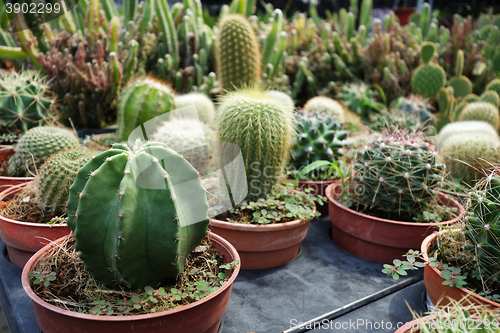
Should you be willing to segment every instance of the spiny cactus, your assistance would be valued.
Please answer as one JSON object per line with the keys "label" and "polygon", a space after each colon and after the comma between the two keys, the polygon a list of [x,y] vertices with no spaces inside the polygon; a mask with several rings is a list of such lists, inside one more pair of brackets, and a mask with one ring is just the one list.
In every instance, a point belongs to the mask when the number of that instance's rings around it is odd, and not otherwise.
{"label": "spiny cactus", "polygon": [[459,116],[458,121],[473,120],[478,120],[485,121],[489,123],[498,131],[500,127],[500,117],[499,113],[498,108],[490,103],[486,102],[473,102],[464,107],[462,111]]}
{"label": "spiny cactus", "polygon": [[439,89],[446,84],[446,74],[442,67],[431,62],[436,51],[435,43],[427,42],[421,45],[421,58],[423,62],[414,72],[411,81],[412,89],[416,94],[426,98],[433,98],[438,93]]}
{"label": "spiny cactus", "polygon": [[35,71],[27,70],[19,73],[15,72],[9,73],[0,70],[0,119],[1,125],[13,130],[18,131],[23,133],[33,127],[44,125],[55,119],[54,115],[57,111],[56,105],[53,94],[49,88],[44,77],[41,77],[39,73]]}
{"label": "spiny cactus", "polygon": [[30,176],[34,175],[39,167],[53,154],[80,146],[78,138],[69,130],[63,128],[53,127],[35,127],[26,132],[19,141],[15,149],[15,153],[9,162],[9,168],[8,170],[9,176]]}
{"label": "spiny cactus", "polygon": [[461,74],[463,70],[464,64],[464,54],[462,50],[457,50],[456,61],[455,76],[450,80],[448,84],[454,88],[454,95],[457,99],[462,98],[472,93],[472,84],[469,78]]}
{"label": "spiny cactus", "polygon": [[463,102],[472,103],[470,102],[475,102],[480,100],[479,96],[478,96],[474,94],[470,94],[466,96],[462,99]]}
{"label": "spiny cactus", "polygon": [[486,87],[485,89],[486,91],[490,90],[495,91],[500,97],[500,79],[495,79],[491,81],[490,81]]}
{"label": "spiny cactus", "polygon": [[452,135],[460,133],[464,134],[469,133],[481,133],[484,135],[488,135],[493,137],[497,137],[498,135],[497,131],[489,123],[482,121],[460,121],[451,123],[442,128],[437,137],[436,147],[439,151],[446,140]]}
{"label": "spiny cactus", "polygon": [[371,114],[369,119],[370,119],[368,126],[372,131],[381,132],[385,129],[389,129],[391,126],[395,126],[399,128],[403,128],[409,131],[412,130],[416,131],[418,130],[422,130],[424,126],[423,125],[420,119],[417,115],[404,112],[402,109],[396,108],[390,111],[384,109],[377,113]]}
{"label": "spiny cactus", "polygon": [[[92,273],[93,277],[107,287],[118,288],[123,286],[139,289],[175,279],[178,273],[183,271],[186,256],[200,244],[207,231],[208,221],[208,206],[205,190],[195,169],[183,158],[164,144],[153,142],[143,143],[138,139],[133,149],[121,144],[116,144],[110,149],[95,156],[80,169],[70,190],[67,206],[68,218],[67,224],[75,234],[75,246],[88,271]],[[189,182],[189,189],[182,185]]]}
{"label": "spiny cactus", "polygon": [[68,199],[69,191],[70,187],[75,179],[77,173],[81,167],[95,155],[99,153],[97,150],[80,148],[76,148],[58,153],[51,156],[40,168],[39,173],[35,179],[35,190],[39,207],[44,211],[56,215],[66,213],[66,203]]}
{"label": "spiny cactus", "polygon": [[371,113],[377,112],[385,106],[381,103],[377,103],[374,90],[370,89],[366,84],[361,82],[362,83],[352,83],[341,86],[341,91],[337,97],[343,102],[346,107],[366,120]]}
{"label": "spiny cactus", "polygon": [[434,149],[424,138],[420,132],[408,131],[394,127],[376,136],[362,151],[358,152],[353,165],[353,180],[363,189],[356,191],[355,200],[359,203],[387,212],[400,213],[408,213],[422,208],[436,198],[444,173],[445,166],[436,161],[436,153]]}
{"label": "spiny cactus", "polygon": [[283,92],[274,90],[270,90],[265,93],[272,98],[275,103],[281,106],[283,106],[288,110],[293,110],[295,109],[295,105],[293,100],[290,96]]}
{"label": "spiny cactus", "polygon": [[232,90],[247,86],[251,86],[259,82],[261,73],[261,58],[259,46],[254,30],[248,21],[244,16],[237,14],[229,14],[224,16],[219,24],[219,33],[217,37],[216,48],[216,59],[218,74],[217,74],[223,89]]}
{"label": "spiny cactus", "polygon": [[171,87],[167,84],[159,80],[152,77],[144,77],[131,82],[123,89],[118,101],[118,119],[117,140],[127,140],[130,134],[134,129],[155,117],[175,109],[174,104],[174,93]]}
{"label": "spiny cactus", "polygon": [[[293,110],[287,110],[282,106],[277,106],[272,98],[259,88],[249,88],[226,94],[222,99],[218,114],[217,124],[219,141],[237,144],[241,150],[245,165],[247,182],[250,188],[247,200],[254,201],[260,198],[265,198],[272,190],[284,168],[291,152],[292,139],[294,134],[294,127]],[[242,180],[233,180],[237,182]]]}
{"label": "spiny cactus", "polygon": [[201,175],[206,175],[207,171],[210,166],[210,153],[207,147],[208,142],[213,141],[215,133],[208,126],[193,119],[175,118],[163,123],[149,139],[153,141],[164,143],[170,148],[182,155]]}
{"label": "spiny cactus", "polygon": [[400,98],[395,105],[397,109],[408,115],[412,115],[420,119],[421,123],[424,124],[429,125],[431,121],[435,118],[431,111],[432,107],[427,100],[415,95],[411,95],[409,96]]}
{"label": "spiny cactus", "polygon": [[490,90],[486,90],[480,97],[480,101],[482,101],[487,102],[492,104],[496,107],[498,108],[500,105],[500,98],[498,94],[494,91]]}
{"label": "spiny cactus", "polygon": [[309,100],[308,100],[304,106],[304,110],[309,111],[307,112],[313,113],[317,112],[321,114],[326,114],[330,115],[333,119],[333,121],[343,123],[344,121],[344,108],[340,103],[335,100],[328,97],[321,96],[317,96]]}
{"label": "spiny cactus", "polygon": [[215,118],[215,108],[214,104],[210,98],[204,94],[200,93],[190,93],[183,95],[178,95],[174,97],[174,103],[176,109],[192,105],[196,106],[196,110],[200,120],[201,121],[208,125],[213,125]]}

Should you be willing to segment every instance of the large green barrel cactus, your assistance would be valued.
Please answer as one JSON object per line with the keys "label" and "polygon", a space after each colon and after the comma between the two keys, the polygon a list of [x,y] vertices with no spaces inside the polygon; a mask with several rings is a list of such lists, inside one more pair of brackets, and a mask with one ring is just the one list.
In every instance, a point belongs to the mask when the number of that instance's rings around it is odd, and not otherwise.
{"label": "large green barrel cactus", "polygon": [[100,152],[96,150],[81,148],[77,148],[58,153],[50,157],[41,167],[35,181],[35,190],[37,197],[38,204],[43,211],[55,214],[63,214],[66,210],[66,205],[68,198],[70,186],[72,185],[80,168],[90,160],[95,155]]}
{"label": "large green barrel cactus", "polygon": [[344,122],[344,108],[340,103],[335,100],[328,97],[320,96],[316,96],[307,101],[304,106],[304,110],[313,113],[317,112],[319,113],[332,115],[330,116],[335,119],[334,121],[342,123]]}
{"label": "large green barrel cactus", "polygon": [[436,161],[436,153],[434,149],[424,138],[420,132],[409,132],[403,129],[392,128],[385,131],[376,137],[362,150],[358,152],[353,165],[354,180],[358,187],[355,191],[355,201],[379,210],[397,214],[406,213],[414,213],[436,198],[444,174],[445,166]]}
{"label": "large green barrel cactus", "polygon": [[249,191],[247,200],[253,201],[267,196],[272,190],[282,173],[291,151],[295,127],[293,115],[293,110],[287,110],[285,106],[278,106],[266,92],[256,88],[251,88],[228,93],[222,99],[218,114],[217,124],[219,141],[233,143],[240,147],[245,165],[246,175]]}
{"label": "large green barrel cactus", "polygon": [[[214,123],[215,115],[215,108],[214,104],[210,98],[204,94],[196,92],[195,92],[182,95],[178,95],[174,97],[175,108],[177,109],[193,105],[196,107],[196,110],[200,120],[201,121],[208,125],[212,125]],[[178,114],[181,115],[181,113]]]}
{"label": "large green barrel cactus", "polygon": [[26,132],[19,141],[15,149],[15,153],[9,162],[9,168],[8,172],[10,176],[31,176],[36,173],[37,169],[53,154],[80,146],[79,140],[72,131],[63,128],[53,127],[35,127]]}
{"label": "large green barrel cactus", "polygon": [[244,16],[237,14],[229,14],[224,16],[219,24],[219,32],[216,42],[216,53],[217,75],[221,83],[222,89],[232,90],[243,87],[252,86],[259,82],[261,74],[261,56],[259,43],[252,27],[248,21]]}
{"label": "large green barrel cactus", "polygon": [[459,116],[457,121],[476,120],[484,121],[489,123],[498,131],[500,127],[500,117],[498,108],[492,104],[487,102],[473,102],[464,107]]}
{"label": "large green barrel cactus", "polygon": [[129,149],[127,145],[115,144],[112,148],[97,155],[83,166],[78,173],[70,191],[67,207],[68,217],[68,225],[75,234],[76,241],[75,246],[85,264],[85,269],[92,273],[93,277],[107,287],[127,286],[136,289],[157,285],[168,280],[174,280],[179,272],[183,271],[186,257],[202,240],[206,233],[208,224],[208,207],[206,193],[196,170],[181,156],[163,144],[154,142],[143,143],[138,139],[133,149]]}
{"label": "large green barrel cactus", "polygon": [[0,126],[14,129],[24,133],[31,128],[43,125],[51,121],[54,117],[53,115],[56,111],[56,105],[48,85],[38,72],[27,70],[19,73],[15,72],[9,73],[0,70]]}
{"label": "large green barrel cactus", "polygon": [[498,135],[497,131],[489,123],[482,121],[460,121],[458,122],[454,122],[447,125],[442,128],[437,137],[436,149],[440,150],[445,141],[447,141],[449,137],[455,134],[477,133],[481,133],[484,135],[488,135],[493,137],[497,137]]}
{"label": "large green barrel cactus", "polygon": [[159,80],[152,77],[147,77],[138,79],[129,83],[123,90],[118,100],[118,119],[117,140],[127,140],[131,132],[136,128],[155,117],[170,111],[174,109],[174,93],[172,88],[167,84]]}
{"label": "large green barrel cactus", "polygon": [[421,57],[423,64],[416,68],[411,79],[411,83],[414,93],[426,98],[433,98],[438,92],[446,83],[446,74],[443,68],[438,65],[431,62],[436,51],[434,43],[430,42],[422,43],[421,52]]}

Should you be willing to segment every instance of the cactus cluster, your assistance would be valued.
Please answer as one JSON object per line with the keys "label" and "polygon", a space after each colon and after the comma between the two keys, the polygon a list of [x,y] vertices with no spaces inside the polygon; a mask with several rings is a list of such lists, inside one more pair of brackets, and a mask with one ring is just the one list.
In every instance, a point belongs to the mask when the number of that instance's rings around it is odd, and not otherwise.
{"label": "cactus cluster", "polygon": [[80,169],[70,190],[67,206],[68,218],[67,223],[75,235],[75,247],[84,263],[86,270],[92,273],[93,277],[107,287],[112,288],[128,287],[139,289],[175,279],[178,273],[183,271],[186,256],[200,244],[206,233],[208,224],[208,207],[206,193],[196,170],[183,158],[164,144],[137,140],[133,149],[121,144],[115,144],[112,148],[97,155],[89,161]]}
{"label": "cactus cluster", "polygon": [[434,149],[424,138],[420,132],[409,131],[393,127],[379,134],[358,153],[353,164],[353,181],[362,188],[356,189],[354,194],[356,202],[385,212],[401,214],[414,212],[421,209],[435,200],[444,175],[445,166],[436,160],[437,153]]}
{"label": "cactus cluster", "polygon": [[26,132],[19,141],[15,149],[15,153],[9,162],[9,167],[8,172],[9,176],[31,176],[37,173],[38,168],[53,154],[70,149],[79,147],[80,143],[77,137],[69,130],[63,128],[42,126],[33,128]]}
{"label": "cactus cluster", "polygon": [[344,108],[340,103],[335,100],[328,97],[321,96],[317,96],[309,100],[308,100],[304,106],[304,110],[305,110],[311,113],[315,113],[328,114],[334,120],[332,121],[343,123],[344,121]]}

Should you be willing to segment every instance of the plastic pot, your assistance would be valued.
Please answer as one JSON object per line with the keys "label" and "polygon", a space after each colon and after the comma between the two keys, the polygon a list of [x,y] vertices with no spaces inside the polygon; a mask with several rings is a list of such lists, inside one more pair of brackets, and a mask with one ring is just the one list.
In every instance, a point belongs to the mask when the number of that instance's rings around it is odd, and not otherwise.
{"label": "plastic pot", "polygon": [[457,201],[453,200],[447,199],[441,193],[439,196],[441,203],[449,207],[456,207],[460,213],[457,217],[449,221],[445,221],[437,223],[420,223],[395,221],[376,217],[360,213],[341,205],[335,198],[333,194],[340,191],[334,187],[337,185],[333,184],[326,189],[326,193],[329,203],[329,215],[332,225],[331,235],[334,242],[341,248],[348,252],[360,257],[373,261],[381,263],[390,263],[394,259],[398,259],[410,249],[419,249],[424,238],[438,230],[440,226],[449,225],[457,222],[461,217],[463,213],[463,208]]}
{"label": "plastic pot", "polygon": [[[29,273],[37,262],[41,258],[54,246],[64,241],[64,237],[41,249],[30,259],[24,268],[21,277],[23,288],[32,300],[36,319],[39,327],[45,333],[79,333],[83,332],[96,333],[103,333],[118,332],[122,333],[143,332],[153,333],[168,332],[199,333],[217,333],[221,320],[229,301],[232,285],[239,272],[240,264],[236,267],[230,279],[218,290],[198,301],[171,310],[154,313],[128,316],[99,316],[80,313],[63,309],[48,303],[37,296],[31,288]],[[217,235],[210,234],[212,244],[224,257],[226,264],[240,259],[237,252],[226,240]]]}
{"label": "plastic pot", "polygon": [[[0,176],[0,190],[2,190],[15,185],[22,184],[26,183],[33,180],[35,178],[33,177],[16,177]],[[14,154],[14,151],[12,146],[0,145],[0,163],[1,163],[7,159],[12,155]]]}
{"label": "plastic pot", "polygon": [[[0,237],[5,244],[9,255],[10,261],[15,265],[22,268],[33,254],[51,241],[55,240],[70,233],[70,228],[66,225],[51,225],[18,221],[0,215]],[[20,184],[11,187],[0,193],[0,201],[5,201],[10,199],[24,188],[27,184]]]}
{"label": "plastic pot", "polygon": [[400,8],[397,8],[395,12],[395,15],[398,17],[400,25],[403,26],[408,24],[410,15],[416,11],[416,8],[414,7],[404,7]]}

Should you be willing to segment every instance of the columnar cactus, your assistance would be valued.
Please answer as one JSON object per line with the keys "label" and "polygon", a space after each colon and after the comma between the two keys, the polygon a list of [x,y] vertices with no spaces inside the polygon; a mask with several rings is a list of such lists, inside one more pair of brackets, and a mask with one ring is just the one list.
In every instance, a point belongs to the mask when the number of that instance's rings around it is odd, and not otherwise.
{"label": "columnar cactus", "polygon": [[41,165],[53,154],[70,149],[80,147],[79,139],[69,130],[63,128],[53,127],[46,127],[42,126],[33,128],[26,132],[19,141],[15,149],[15,153],[9,162],[9,168],[8,172],[10,176],[32,176]]}
{"label": "columnar cactus", "polygon": [[40,77],[38,72],[27,70],[19,73],[15,72],[9,73],[0,70],[0,125],[17,130],[23,133],[33,127],[44,125],[51,121],[54,117],[53,115],[56,111],[56,105],[53,95],[45,81],[45,78]]}
{"label": "columnar cactus", "polygon": [[436,153],[434,149],[424,138],[420,132],[409,132],[403,129],[391,128],[376,136],[362,151],[358,152],[353,165],[354,182],[363,188],[355,190],[355,200],[361,204],[387,212],[398,213],[409,213],[424,206],[436,198],[444,173],[445,166],[436,161]]}
{"label": "columnar cactus", "polygon": [[344,123],[344,108],[340,103],[333,99],[327,97],[321,96],[316,96],[306,102],[304,106],[304,110],[309,111],[307,112],[313,113],[317,112],[323,114],[328,114],[333,118],[335,122]]}
{"label": "columnar cactus", "polygon": [[282,172],[290,155],[295,126],[292,111],[283,106],[278,106],[266,92],[256,88],[250,88],[226,94],[222,99],[218,114],[217,124],[219,141],[237,144],[241,149],[245,165],[247,182],[250,188],[247,200],[251,201],[266,197],[272,190]]}
{"label": "columnar cactus", "polygon": [[75,235],[75,246],[85,264],[85,269],[92,273],[93,277],[107,287],[114,288],[125,286],[140,290],[146,286],[155,286],[168,280],[174,280],[179,272],[183,271],[186,256],[200,244],[207,231],[208,221],[208,206],[205,190],[197,173],[190,163],[164,144],[137,140],[134,148],[130,149],[127,145],[115,144],[112,148],[97,155],[80,169],[70,190],[67,206],[68,218],[67,223]]}
{"label": "columnar cactus", "polygon": [[66,212],[66,203],[68,199],[69,191],[70,187],[73,183],[80,168],[99,152],[92,149],[77,148],[61,152],[51,156],[41,167],[35,181],[35,190],[37,197],[38,204],[43,211],[54,214],[61,214]]}
{"label": "columnar cactus", "polygon": [[174,109],[174,92],[170,86],[161,81],[151,77],[146,77],[130,82],[123,90],[118,100],[118,121],[117,140],[127,140],[129,135],[134,129],[151,119]]}
{"label": "columnar cactus", "polygon": [[473,102],[464,107],[459,116],[458,121],[472,120],[476,120],[485,121],[489,123],[498,131],[500,127],[500,117],[498,108],[492,104],[487,102]]}
{"label": "columnar cactus", "polygon": [[416,68],[413,74],[411,81],[412,89],[416,94],[426,98],[432,98],[438,93],[439,89],[446,84],[446,74],[443,68],[438,65],[431,62],[436,51],[434,43],[430,42],[422,43],[421,52],[421,57],[423,64]]}
{"label": "columnar cactus", "polygon": [[218,71],[217,75],[221,83],[223,89],[232,90],[253,85],[259,82],[261,74],[261,55],[258,40],[252,27],[246,18],[239,14],[229,14],[224,16],[219,24],[219,32],[216,43],[216,62]]}
{"label": "columnar cactus", "polygon": [[182,95],[178,95],[174,97],[175,108],[180,108],[185,107],[190,105],[194,105],[198,114],[200,121],[201,121],[208,125],[212,125],[214,121],[215,117],[215,108],[214,104],[210,98],[204,94],[195,92]]}

